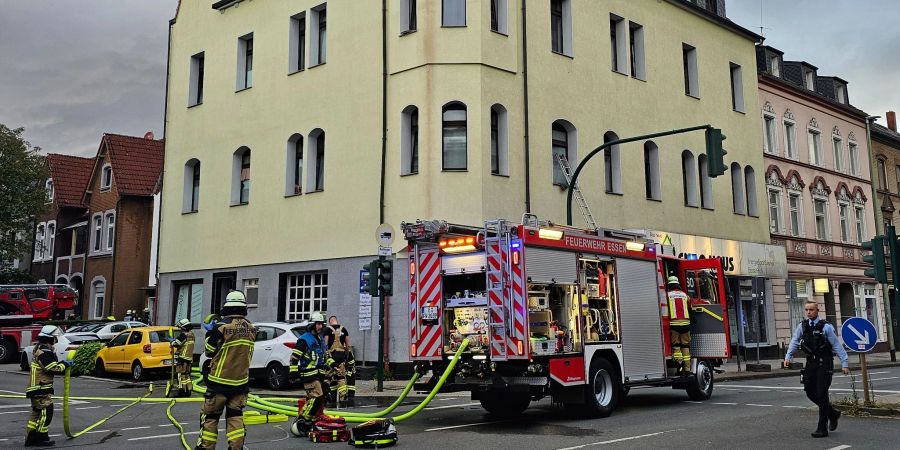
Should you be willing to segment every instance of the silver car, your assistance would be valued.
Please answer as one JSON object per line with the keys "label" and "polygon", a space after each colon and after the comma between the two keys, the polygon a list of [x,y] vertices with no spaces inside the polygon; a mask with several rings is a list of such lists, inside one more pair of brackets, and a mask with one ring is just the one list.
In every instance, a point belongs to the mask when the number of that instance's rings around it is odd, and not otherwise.
{"label": "silver car", "polygon": [[[96,342],[101,340],[97,334],[83,333],[74,333],[72,334],[67,334],[57,337],[57,341],[54,346],[54,350],[59,361],[67,359],[67,355],[70,350],[76,350],[81,345],[88,342]],[[32,362],[34,343],[24,348],[20,357],[20,366],[22,370],[28,371]]]}

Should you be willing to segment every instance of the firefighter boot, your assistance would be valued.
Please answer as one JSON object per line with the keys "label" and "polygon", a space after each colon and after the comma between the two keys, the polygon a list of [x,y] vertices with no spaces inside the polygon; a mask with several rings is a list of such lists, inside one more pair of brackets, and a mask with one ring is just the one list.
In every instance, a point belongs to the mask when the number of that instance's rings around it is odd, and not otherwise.
{"label": "firefighter boot", "polygon": [[38,438],[38,433],[35,431],[30,431],[32,430],[28,431],[24,445],[26,447],[37,446],[39,441]]}
{"label": "firefighter boot", "polygon": [[38,434],[39,438],[39,440],[37,444],[39,446],[46,447],[55,446],[55,441],[51,440],[47,432],[43,432]]}

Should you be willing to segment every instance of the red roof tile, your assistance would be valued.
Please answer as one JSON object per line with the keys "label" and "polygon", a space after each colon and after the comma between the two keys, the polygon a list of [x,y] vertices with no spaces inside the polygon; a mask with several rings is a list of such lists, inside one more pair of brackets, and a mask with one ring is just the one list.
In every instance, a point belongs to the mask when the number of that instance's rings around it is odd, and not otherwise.
{"label": "red roof tile", "polygon": [[103,138],[104,142],[107,147],[107,154],[115,180],[119,195],[150,196],[154,194],[162,170],[164,153],[164,141],[139,137],[128,136],[106,133]]}
{"label": "red roof tile", "polygon": [[94,163],[94,158],[87,158],[58,154],[48,154],[46,158],[53,184],[55,200],[60,207],[69,206],[82,206],[82,197],[90,178]]}

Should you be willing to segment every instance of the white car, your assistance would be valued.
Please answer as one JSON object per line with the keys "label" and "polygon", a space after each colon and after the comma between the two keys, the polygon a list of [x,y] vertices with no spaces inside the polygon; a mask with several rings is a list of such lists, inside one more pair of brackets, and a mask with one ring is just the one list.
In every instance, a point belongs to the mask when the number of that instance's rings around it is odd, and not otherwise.
{"label": "white car", "polygon": [[100,340],[108,341],[121,332],[129,328],[146,327],[147,325],[141,322],[133,321],[116,321],[112,322],[105,322],[82,325],[75,328],[67,334],[80,335],[95,335],[99,336]]}
{"label": "white car", "polygon": [[[289,383],[289,370],[291,353],[298,339],[306,330],[306,323],[259,322],[254,324],[258,329],[250,369],[250,376],[258,379],[263,378],[268,388],[275,390],[285,389]],[[203,367],[208,359],[205,354],[201,354],[200,367]],[[198,341],[195,348],[202,352],[205,344]]]}
{"label": "white car", "polygon": [[[74,333],[76,334],[67,334],[57,337],[57,341],[54,346],[54,350],[59,361],[67,359],[68,351],[77,349],[82,344],[90,342],[100,341],[100,338],[95,334],[84,333],[86,334]],[[30,370],[33,355],[34,343],[24,348],[20,357],[20,366],[22,370]]]}

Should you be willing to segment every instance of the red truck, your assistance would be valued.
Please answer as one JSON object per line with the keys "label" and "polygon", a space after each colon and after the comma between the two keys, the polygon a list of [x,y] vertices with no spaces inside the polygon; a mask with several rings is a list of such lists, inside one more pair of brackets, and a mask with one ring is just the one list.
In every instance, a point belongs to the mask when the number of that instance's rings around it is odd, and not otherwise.
{"label": "red truck", "polygon": [[22,348],[31,344],[42,326],[36,322],[47,320],[58,320],[63,319],[66,310],[71,310],[77,305],[78,295],[76,291],[65,285],[57,284],[51,285],[45,284],[44,285],[0,285],[0,364],[7,363],[14,361]]}

